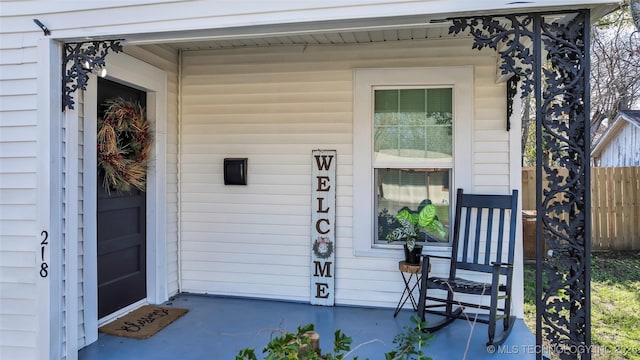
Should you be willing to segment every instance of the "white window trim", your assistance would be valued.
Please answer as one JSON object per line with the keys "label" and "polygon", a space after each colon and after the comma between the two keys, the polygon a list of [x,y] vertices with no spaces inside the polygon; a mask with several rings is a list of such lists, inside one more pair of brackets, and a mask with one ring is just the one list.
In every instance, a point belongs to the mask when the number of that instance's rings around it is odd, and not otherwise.
{"label": "white window trim", "polygon": [[[454,109],[453,132],[453,156],[452,189],[462,188],[468,190],[472,189],[473,119],[473,87],[474,71],[473,66],[456,66],[452,67],[401,68],[354,69],[353,166],[353,250],[355,256],[363,256],[397,258],[401,250],[399,246],[382,244],[372,245],[374,234],[374,210],[373,185],[374,179],[373,166],[373,88],[381,86],[449,86],[453,88]],[[426,246],[425,251],[432,252],[450,252],[450,248],[445,246]]]}

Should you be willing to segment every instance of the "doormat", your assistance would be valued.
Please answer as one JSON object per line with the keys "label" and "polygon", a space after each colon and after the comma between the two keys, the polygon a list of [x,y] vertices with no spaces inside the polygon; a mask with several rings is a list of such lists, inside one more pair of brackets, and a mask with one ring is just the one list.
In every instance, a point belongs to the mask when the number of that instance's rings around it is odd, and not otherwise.
{"label": "doormat", "polygon": [[99,328],[99,331],[107,334],[132,338],[143,339],[149,338],[180,317],[185,314],[189,310],[181,308],[163,307],[152,305],[146,305]]}

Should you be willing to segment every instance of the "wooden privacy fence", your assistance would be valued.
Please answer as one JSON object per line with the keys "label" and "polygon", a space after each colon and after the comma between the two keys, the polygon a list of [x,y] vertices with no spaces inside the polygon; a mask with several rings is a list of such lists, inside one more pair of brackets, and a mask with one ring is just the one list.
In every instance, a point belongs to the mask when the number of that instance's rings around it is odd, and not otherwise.
{"label": "wooden privacy fence", "polygon": [[[591,167],[592,250],[640,250],[640,167]],[[522,171],[522,198],[523,210],[536,210],[536,182],[535,167],[524,167]],[[557,168],[561,174],[567,170],[563,168]]]}

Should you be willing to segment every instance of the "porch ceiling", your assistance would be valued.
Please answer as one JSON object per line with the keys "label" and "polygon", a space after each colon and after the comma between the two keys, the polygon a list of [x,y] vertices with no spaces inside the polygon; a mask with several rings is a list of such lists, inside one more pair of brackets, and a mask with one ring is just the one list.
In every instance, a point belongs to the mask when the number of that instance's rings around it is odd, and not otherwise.
{"label": "porch ceiling", "polygon": [[200,40],[192,40],[175,42],[170,44],[174,48],[182,50],[197,50],[254,47],[261,47],[287,45],[320,45],[325,44],[329,45],[350,44],[412,40],[447,38],[454,37],[447,32],[451,23],[447,21],[442,23],[424,24],[420,26],[384,27],[378,29],[354,30],[316,31],[293,33],[248,34],[234,37],[224,37]]}

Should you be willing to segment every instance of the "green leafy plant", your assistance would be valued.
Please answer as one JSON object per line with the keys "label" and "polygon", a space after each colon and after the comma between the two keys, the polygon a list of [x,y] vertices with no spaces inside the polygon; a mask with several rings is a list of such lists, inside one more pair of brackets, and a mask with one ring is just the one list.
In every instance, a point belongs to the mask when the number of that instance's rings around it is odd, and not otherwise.
{"label": "green leafy plant", "polygon": [[[263,352],[266,356],[264,360],[339,360],[344,359],[351,346],[352,339],[344,334],[339,329],[334,332],[334,344],[333,353],[321,354],[320,349],[314,349],[310,335],[314,329],[313,323],[298,327],[296,333],[280,331],[281,335],[272,337],[269,343],[264,347]],[[236,356],[235,360],[257,360],[254,349],[247,348],[240,351]]]}
{"label": "green leafy plant", "polygon": [[423,348],[428,345],[427,341],[433,337],[433,334],[426,332],[427,323],[422,321],[416,316],[412,316],[411,319],[413,326],[404,326],[405,332],[397,334],[392,343],[396,344],[396,348],[393,350],[385,354],[385,360],[407,360],[411,359],[416,360],[431,360],[431,358],[424,355]]}
{"label": "green leafy plant", "polygon": [[[338,328],[335,332],[332,352],[323,354],[320,349],[314,349],[309,335],[314,329],[313,323],[298,327],[295,333],[282,331],[281,335],[273,337],[263,350],[266,355],[265,360],[343,360],[347,359],[358,360],[357,356],[351,357],[354,350],[351,350],[352,338],[342,333]],[[404,326],[404,332],[397,334],[393,341],[396,345],[395,349],[385,354],[385,360],[432,360],[424,355],[423,349],[427,346],[427,342],[433,335],[424,331],[427,324],[415,316],[410,317],[413,324]],[[258,360],[253,348],[247,348],[242,350],[236,355],[235,360]]]}
{"label": "green leafy plant", "polygon": [[421,204],[416,211],[412,210],[407,207],[400,209],[395,217],[399,224],[399,226],[393,229],[386,237],[388,242],[401,241],[405,241],[407,247],[410,251],[414,249],[417,241],[423,237],[425,233],[431,233],[438,234],[441,238],[446,236],[443,224],[437,218],[437,208],[429,200]]}

